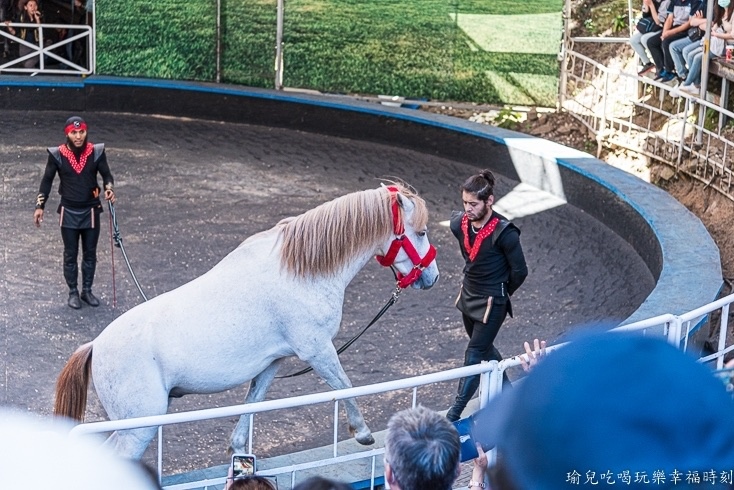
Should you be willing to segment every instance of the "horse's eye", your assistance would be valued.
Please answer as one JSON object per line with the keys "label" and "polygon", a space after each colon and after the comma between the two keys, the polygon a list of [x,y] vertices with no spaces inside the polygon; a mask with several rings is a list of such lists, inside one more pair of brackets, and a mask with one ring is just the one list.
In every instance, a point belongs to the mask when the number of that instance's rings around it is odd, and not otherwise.
{"label": "horse's eye", "polygon": [[423,231],[416,232],[418,233],[416,234],[420,237],[425,237],[427,233],[425,230]]}

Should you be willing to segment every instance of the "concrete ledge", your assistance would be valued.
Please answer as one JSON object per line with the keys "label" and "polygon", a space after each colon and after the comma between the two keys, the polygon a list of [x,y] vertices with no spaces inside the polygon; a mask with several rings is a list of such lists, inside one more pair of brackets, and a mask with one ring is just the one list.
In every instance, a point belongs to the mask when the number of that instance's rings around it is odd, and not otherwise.
{"label": "concrete ledge", "polygon": [[628,323],[666,313],[680,314],[713,301],[717,296],[723,283],[718,249],[699,219],[665,192],[587,154],[539,138],[446,116],[329,96],[277,91],[216,84],[93,76],[85,79],[68,77],[0,77],[0,109],[120,112],[155,114],[280,127],[387,144],[435,155],[481,168],[487,167],[507,177],[539,189],[587,212],[625,239],[643,259],[656,281],[656,286],[644,303],[623,323]]}

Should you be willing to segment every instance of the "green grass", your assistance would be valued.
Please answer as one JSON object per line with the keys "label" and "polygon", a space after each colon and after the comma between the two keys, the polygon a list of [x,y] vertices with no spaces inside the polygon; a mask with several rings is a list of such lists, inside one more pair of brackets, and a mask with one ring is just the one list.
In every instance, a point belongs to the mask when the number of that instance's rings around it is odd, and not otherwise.
{"label": "green grass", "polygon": [[[558,73],[557,53],[560,41],[562,0],[531,0],[522,2],[503,0],[440,1],[436,0],[289,0],[286,4],[284,40],[284,85],[294,87],[309,88],[331,92],[401,95],[409,97],[494,103],[552,105],[555,99]],[[161,0],[157,2],[98,0],[98,65],[100,73],[213,81],[215,75],[215,0]],[[222,81],[264,87],[274,86],[274,72],[276,6],[275,0],[222,0]]]}

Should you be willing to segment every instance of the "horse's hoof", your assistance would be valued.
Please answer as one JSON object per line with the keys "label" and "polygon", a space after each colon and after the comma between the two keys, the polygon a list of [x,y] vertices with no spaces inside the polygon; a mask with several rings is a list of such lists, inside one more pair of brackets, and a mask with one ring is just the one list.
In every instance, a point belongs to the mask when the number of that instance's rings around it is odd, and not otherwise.
{"label": "horse's hoof", "polygon": [[371,445],[375,443],[375,440],[371,433],[368,432],[367,434],[363,435],[359,435],[355,436],[356,441],[361,444],[364,445]]}

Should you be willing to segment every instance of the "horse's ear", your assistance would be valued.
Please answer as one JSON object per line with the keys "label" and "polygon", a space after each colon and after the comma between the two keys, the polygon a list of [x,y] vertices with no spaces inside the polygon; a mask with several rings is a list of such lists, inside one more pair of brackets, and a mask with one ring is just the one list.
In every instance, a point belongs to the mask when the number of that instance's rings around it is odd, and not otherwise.
{"label": "horse's ear", "polygon": [[413,211],[415,204],[411,200],[401,193],[397,191],[396,195],[396,199],[399,205],[404,211],[409,213]]}

